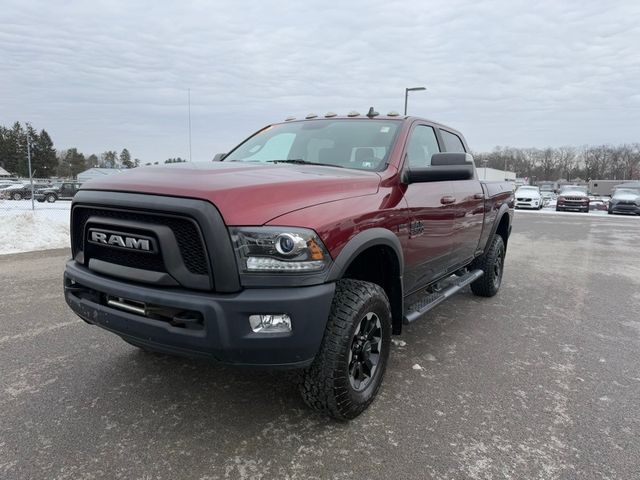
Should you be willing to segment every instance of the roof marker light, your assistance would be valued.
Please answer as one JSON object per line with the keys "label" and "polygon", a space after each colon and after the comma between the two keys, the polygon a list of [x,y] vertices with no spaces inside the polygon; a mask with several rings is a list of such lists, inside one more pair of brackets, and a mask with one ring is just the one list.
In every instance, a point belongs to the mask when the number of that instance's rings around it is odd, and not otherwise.
{"label": "roof marker light", "polygon": [[289,116],[285,118],[285,120],[286,122],[295,120],[296,118],[292,116]]}
{"label": "roof marker light", "polygon": [[309,119],[317,118],[318,116],[318,115],[314,113],[310,113],[304,118]]}
{"label": "roof marker light", "polygon": [[387,115],[393,117],[401,115],[396,111],[390,111]]}
{"label": "roof marker light", "polygon": [[336,113],[332,112],[327,112],[324,116],[326,117],[324,118],[329,118],[336,117],[337,115]]}
{"label": "roof marker light", "polygon": [[350,111],[347,116],[350,117],[355,117],[360,116],[360,113],[356,111]]}

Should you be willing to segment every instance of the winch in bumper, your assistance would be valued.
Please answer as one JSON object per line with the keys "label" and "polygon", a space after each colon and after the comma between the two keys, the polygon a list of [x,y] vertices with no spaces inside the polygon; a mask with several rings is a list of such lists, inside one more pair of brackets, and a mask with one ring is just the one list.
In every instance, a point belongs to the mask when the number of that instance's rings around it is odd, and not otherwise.
{"label": "winch in bumper", "polygon": [[[87,322],[115,333],[132,343],[166,353],[208,358],[224,363],[276,367],[302,367],[310,364],[318,350],[323,336],[335,288],[333,283],[302,287],[276,288],[249,288],[233,294],[218,294],[170,288],[162,289],[147,287],[112,279],[95,273],[71,259],[66,266],[64,278],[65,299],[74,312]],[[292,328],[290,332],[267,333],[253,331],[249,322],[250,315],[287,314],[291,319]]]}

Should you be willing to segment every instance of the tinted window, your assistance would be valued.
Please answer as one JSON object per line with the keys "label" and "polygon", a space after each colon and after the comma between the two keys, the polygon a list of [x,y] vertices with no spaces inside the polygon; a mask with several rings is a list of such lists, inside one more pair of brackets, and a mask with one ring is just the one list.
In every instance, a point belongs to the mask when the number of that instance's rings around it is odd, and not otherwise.
{"label": "tinted window", "polygon": [[465,153],[465,149],[461,140],[458,136],[445,130],[441,130],[442,137],[443,139],[446,152]]}
{"label": "tinted window", "polygon": [[411,134],[407,147],[408,163],[409,167],[425,167],[431,165],[431,156],[440,151],[434,129],[430,126],[418,125]]}

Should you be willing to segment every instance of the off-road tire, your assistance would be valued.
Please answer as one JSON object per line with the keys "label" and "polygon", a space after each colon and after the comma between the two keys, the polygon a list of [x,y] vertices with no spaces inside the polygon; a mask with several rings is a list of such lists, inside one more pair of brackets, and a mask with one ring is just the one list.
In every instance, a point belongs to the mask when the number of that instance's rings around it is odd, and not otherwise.
{"label": "off-road tire", "polygon": [[[471,289],[474,294],[478,296],[489,297],[496,295],[502,283],[502,276],[504,268],[505,248],[504,241],[500,235],[495,234],[492,239],[489,247],[484,254],[476,259],[473,264],[472,269],[480,269],[485,272],[479,279],[471,283]],[[495,268],[498,264],[498,269]]]}
{"label": "off-road tire", "polygon": [[[308,406],[339,420],[347,420],[355,418],[367,408],[374,399],[381,385],[390,349],[391,317],[389,301],[383,289],[376,284],[357,280],[346,279],[338,281],[325,332],[320,348],[312,364],[301,373],[299,387],[303,399]],[[355,340],[355,335],[363,318],[372,311],[379,318],[381,326],[381,347],[377,366],[367,385],[361,392],[352,386],[349,373],[349,360]]]}

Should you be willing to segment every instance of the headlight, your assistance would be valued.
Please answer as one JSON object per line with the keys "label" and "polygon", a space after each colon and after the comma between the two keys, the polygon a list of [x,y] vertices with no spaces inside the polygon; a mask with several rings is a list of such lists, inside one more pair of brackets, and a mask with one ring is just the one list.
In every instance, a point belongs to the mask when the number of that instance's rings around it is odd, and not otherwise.
{"label": "headlight", "polygon": [[229,229],[241,273],[272,272],[293,273],[316,272],[324,270],[329,264],[331,260],[326,248],[313,230],[289,227],[234,227]]}

